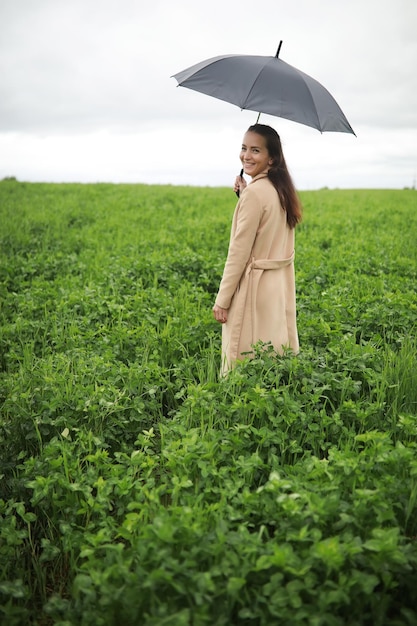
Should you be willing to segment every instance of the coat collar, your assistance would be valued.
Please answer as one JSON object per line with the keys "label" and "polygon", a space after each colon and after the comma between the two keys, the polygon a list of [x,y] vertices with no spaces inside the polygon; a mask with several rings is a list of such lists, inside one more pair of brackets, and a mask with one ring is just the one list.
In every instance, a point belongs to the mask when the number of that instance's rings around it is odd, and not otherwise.
{"label": "coat collar", "polygon": [[267,177],[268,173],[267,171],[263,172],[262,172],[253,178],[249,184],[251,184],[257,181],[258,180],[262,179]]}

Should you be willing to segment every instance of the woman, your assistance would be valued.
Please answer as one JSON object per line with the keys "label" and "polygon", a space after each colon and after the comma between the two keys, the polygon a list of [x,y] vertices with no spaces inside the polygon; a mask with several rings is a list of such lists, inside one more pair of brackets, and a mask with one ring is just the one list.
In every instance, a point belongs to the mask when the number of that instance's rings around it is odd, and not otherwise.
{"label": "woman", "polygon": [[240,157],[244,172],[253,179],[248,186],[242,177],[236,178],[235,191],[240,191],[240,198],[234,213],[228,254],[220,286],[213,309],[214,318],[222,324],[222,374],[232,367],[234,362],[252,351],[251,346],[260,341],[271,344],[279,354],[287,347],[297,353],[299,348],[296,321],[294,264],[294,230],[301,217],[301,206],[285,161],[279,136],[272,127],[261,124],[255,124],[249,128],[244,137]]}

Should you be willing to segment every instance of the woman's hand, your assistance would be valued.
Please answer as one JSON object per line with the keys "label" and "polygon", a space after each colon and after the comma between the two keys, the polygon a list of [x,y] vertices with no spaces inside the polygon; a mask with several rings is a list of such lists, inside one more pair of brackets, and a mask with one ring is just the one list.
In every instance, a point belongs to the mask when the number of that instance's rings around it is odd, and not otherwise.
{"label": "woman's hand", "polygon": [[228,312],[228,310],[221,307],[215,304],[212,310],[213,310],[213,314],[215,318],[219,323],[223,323],[227,322]]}
{"label": "woman's hand", "polygon": [[240,176],[240,175],[236,177],[234,185],[234,189],[233,187],[235,193],[239,192],[239,194],[246,188],[247,184],[245,180],[242,176]]}

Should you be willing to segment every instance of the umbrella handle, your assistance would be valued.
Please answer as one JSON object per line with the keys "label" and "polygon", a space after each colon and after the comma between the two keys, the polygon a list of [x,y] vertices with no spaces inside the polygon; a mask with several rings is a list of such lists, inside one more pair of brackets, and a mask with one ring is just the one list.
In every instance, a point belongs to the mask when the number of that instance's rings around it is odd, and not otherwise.
{"label": "umbrella handle", "polygon": [[[244,170],[242,169],[244,168],[242,168],[239,175],[241,179],[243,176]],[[235,192],[237,197],[239,198],[240,196],[240,191],[238,190]]]}

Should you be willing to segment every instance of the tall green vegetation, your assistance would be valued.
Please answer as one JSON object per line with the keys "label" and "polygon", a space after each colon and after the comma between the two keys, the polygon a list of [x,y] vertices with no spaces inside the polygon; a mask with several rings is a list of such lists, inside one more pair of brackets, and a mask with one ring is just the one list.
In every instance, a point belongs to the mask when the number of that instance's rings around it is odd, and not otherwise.
{"label": "tall green vegetation", "polygon": [[277,357],[269,346],[257,346],[255,359],[241,363],[226,379],[219,379],[220,328],[210,314],[226,254],[234,199],[228,189],[133,185],[55,185],[0,182],[0,622],[12,626],[206,625],[379,626],[416,625],[417,551],[417,370],[416,365],[417,197],[414,191],[321,191],[301,193],[305,218],[297,231],[296,265],[300,354]]}

